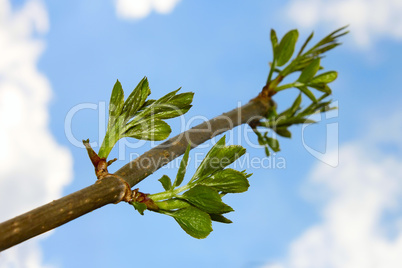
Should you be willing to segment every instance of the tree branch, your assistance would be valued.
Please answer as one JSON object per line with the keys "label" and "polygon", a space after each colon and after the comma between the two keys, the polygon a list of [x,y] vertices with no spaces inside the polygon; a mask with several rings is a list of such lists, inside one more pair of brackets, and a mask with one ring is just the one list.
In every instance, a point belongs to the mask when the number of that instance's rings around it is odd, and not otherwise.
{"label": "tree branch", "polygon": [[[30,211],[0,224],[0,251],[4,250],[31,238],[62,225],[83,215],[108,204],[118,203],[124,199],[127,189],[127,184],[132,187],[157,170],[171,161],[184,153],[189,142],[193,148],[214,137],[239,125],[251,122],[264,116],[268,110],[273,104],[271,100],[265,96],[260,95],[245,105],[228,112],[196,126],[172,138],[150,150],[124,166],[115,173],[117,176],[107,176],[94,184],[81,190]],[[118,179],[118,175],[127,182],[126,184],[122,179]]]}

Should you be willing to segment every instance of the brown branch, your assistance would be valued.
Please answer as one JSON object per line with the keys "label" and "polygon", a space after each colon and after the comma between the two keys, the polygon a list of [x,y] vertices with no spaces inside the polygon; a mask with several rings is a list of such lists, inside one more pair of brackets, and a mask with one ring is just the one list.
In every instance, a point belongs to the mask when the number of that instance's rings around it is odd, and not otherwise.
{"label": "brown branch", "polygon": [[[99,180],[94,184],[81,190],[30,211],[0,224],[0,251],[4,250],[22,242],[59,226],[105,205],[114,203],[118,203],[126,198],[127,190],[127,183],[132,187],[161,167],[184,153],[189,142],[193,148],[212,138],[237,126],[243,124],[248,123],[265,115],[267,111],[272,104],[270,100],[264,96],[259,96],[243,106],[221,115],[194,127],[172,138],[150,150],[124,166],[115,173],[117,176],[109,175]],[[125,181],[118,178],[122,177]]]}

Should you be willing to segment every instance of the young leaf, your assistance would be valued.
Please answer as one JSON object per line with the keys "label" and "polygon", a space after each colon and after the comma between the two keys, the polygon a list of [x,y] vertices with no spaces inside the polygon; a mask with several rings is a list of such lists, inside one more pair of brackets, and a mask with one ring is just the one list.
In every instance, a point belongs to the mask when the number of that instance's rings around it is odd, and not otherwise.
{"label": "young leaf", "polygon": [[331,44],[327,44],[321,47],[320,47],[314,51],[313,56],[314,54],[316,55],[323,54],[328,51],[333,49],[340,45],[340,43],[329,43]]}
{"label": "young leaf", "polygon": [[313,93],[305,86],[296,87],[298,88],[298,89],[314,102],[318,102],[317,101]]}
{"label": "young leaf", "polygon": [[137,124],[142,121],[147,120],[151,115],[156,119],[166,119],[176,117],[182,115],[188,111],[191,107],[192,98],[194,93],[184,93],[176,95],[180,88],[171,92],[159,99],[154,101],[147,106],[140,110],[133,119],[128,125],[133,126]]}
{"label": "young leaf", "polygon": [[124,93],[120,82],[117,80],[113,88],[110,100],[109,107],[108,129],[111,129],[120,115],[124,104]]}
{"label": "young leaf", "polygon": [[346,31],[337,35],[336,34],[342,31],[348,27],[349,26],[344,26],[334,31],[325,37],[314,46],[311,50],[313,50],[323,46],[328,45],[337,44],[336,41],[336,39],[348,33],[348,31]]}
{"label": "young leaf", "polygon": [[212,228],[212,224],[210,216],[206,213],[194,207],[187,207],[173,212],[168,214],[174,218],[185,232],[195,238],[200,239],[207,237],[213,229]]}
{"label": "young leaf", "polygon": [[224,207],[220,213],[221,214],[229,213],[234,211],[234,209],[228,205],[226,204],[224,204]]}
{"label": "young leaf", "polygon": [[312,32],[306,40],[302,46],[298,54],[299,57],[303,52],[305,48],[309,42],[313,37],[314,36],[314,32]]}
{"label": "young leaf", "polygon": [[279,143],[278,140],[275,139],[270,137],[266,137],[267,139],[267,143],[274,152],[276,152],[280,151]]}
{"label": "young leaf", "polygon": [[259,145],[263,145],[262,146],[266,144],[265,140],[263,136],[259,131],[255,129],[254,132],[256,133],[258,140]]}
{"label": "young leaf", "polygon": [[196,185],[181,196],[181,198],[187,201],[196,207],[208,213],[221,213],[225,210],[225,205],[222,201],[220,196],[218,192],[212,188],[202,185]]}
{"label": "young leaf", "polygon": [[185,208],[191,206],[191,204],[184,200],[173,198],[171,199],[165,200],[156,202],[157,207],[158,205],[159,210],[173,210]]}
{"label": "young leaf", "polygon": [[283,123],[279,124],[277,124],[281,126],[281,127],[285,126],[286,127],[297,124],[304,124],[311,123],[315,123],[315,121],[301,117],[299,113],[296,117],[292,117],[285,120]]}
{"label": "young leaf", "polygon": [[137,119],[132,120],[135,122],[142,119],[147,117],[151,115],[156,115],[161,109],[162,111],[164,106],[165,107],[169,100],[173,98],[180,89],[181,88],[178,89],[173,91],[169,93],[157,100],[156,100],[142,111],[136,117]]}
{"label": "young leaf", "polygon": [[173,187],[174,188],[178,186],[182,183],[183,180],[186,172],[186,168],[188,163],[189,152],[191,148],[191,147],[190,143],[187,147],[181,162],[180,165],[176,178],[174,182]]}
{"label": "young leaf", "polygon": [[163,103],[167,103],[170,99],[172,99],[181,88],[178,88],[178,89],[166,94],[166,95],[157,100],[153,103],[155,105]]}
{"label": "young leaf", "polygon": [[169,135],[171,131],[171,129],[169,125],[165,122],[159,119],[155,119],[151,118],[148,120],[144,121],[140,124],[130,128],[130,129],[123,134],[126,137],[130,137],[142,140],[152,140],[157,141],[166,139]]}
{"label": "young leaf", "polygon": [[303,70],[300,76],[297,81],[298,81],[302,83],[306,83],[310,81],[316,74],[318,71],[320,67],[320,58],[316,58]]}
{"label": "young leaf", "polygon": [[200,184],[214,188],[215,190],[227,193],[239,193],[247,191],[249,186],[249,183],[247,179],[250,175],[245,174],[236,170],[228,168],[220,171],[215,172],[212,176],[205,179],[200,182]]}
{"label": "young leaf", "polygon": [[194,93],[192,92],[188,92],[184,93],[178,94],[172,97],[167,103],[172,106],[177,108],[181,108],[186,107],[191,104],[194,96]]}
{"label": "young leaf", "polygon": [[144,212],[147,208],[146,204],[137,202],[133,202],[131,203],[138,212],[142,215],[144,215]]}
{"label": "young leaf", "polygon": [[228,224],[231,223],[233,222],[222,215],[220,214],[209,214],[212,221],[214,221]]}
{"label": "young leaf", "polygon": [[185,114],[191,107],[191,101],[192,103],[194,93],[181,93],[183,94],[179,94],[172,97],[168,100],[166,102],[157,104],[152,106],[152,113],[155,117],[156,118],[163,119],[167,119],[179,116]]}
{"label": "young leaf", "polygon": [[137,112],[143,111],[144,110],[156,101],[157,100],[151,99],[146,100],[145,102]]}
{"label": "young leaf", "polygon": [[266,156],[269,157],[270,156],[270,152],[269,151],[268,146],[265,146],[264,150],[265,149]]}
{"label": "young leaf", "polygon": [[215,157],[219,150],[221,150],[225,145],[225,136],[223,136],[210,150],[205,157],[197,169],[191,180],[192,181],[197,178],[200,177],[201,172],[204,170],[204,166],[208,166],[208,164],[211,158]]}
{"label": "young leaf", "polygon": [[124,104],[122,114],[124,114],[124,119],[125,123],[127,121],[134,116],[137,111],[142,107],[146,100],[146,99],[151,92],[149,86],[148,81],[146,77],[144,77],[129,96]]}
{"label": "young leaf", "polygon": [[276,65],[280,67],[287,63],[289,61],[293,54],[298,37],[298,31],[296,30],[292,30],[285,34],[285,35],[281,40],[275,52],[276,56]]}
{"label": "young leaf", "polygon": [[329,71],[329,72],[324,73],[317,76],[312,79],[310,83],[313,84],[326,83],[330,83],[334,81],[337,77],[337,72],[333,71]]}
{"label": "young leaf", "polygon": [[209,176],[216,171],[221,170],[232,163],[245,153],[245,149],[241,146],[237,145],[225,146],[225,136],[223,136],[214,146],[208,153],[198,168],[193,177],[192,180],[199,178],[204,178]]}
{"label": "young leaf", "polygon": [[327,94],[331,94],[332,92],[332,91],[329,86],[325,83],[320,83],[316,84],[309,84],[309,87],[311,87]]}
{"label": "young leaf", "polygon": [[288,127],[282,127],[278,128],[275,128],[274,131],[279,135],[283,137],[290,138],[291,138],[291,132],[286,128]]}
{"label": "young leaf", "polygon": [[273,54],[274,59],[276,57],[275,52],[276,48],[278,45],[278,40],[277,35],[274,29],[271,29],[270,36],[271,41],[274,55]]}
{"label": "young leaf", "polygon": [[245,149],[241,146],[237,145],[229,145],[231,146],[226,146],[217,152],[214,156],[210,157],[208,162],[203,167],[203,168],[200,173],[200,178],[206,177],[212,174],[216,171],[224,169],[224,168],[232,163],[245,153]]}
{"label": "young leaf", "polygon": [[167,191],[172,189],[172,184],[171,180],[167,175],[163,175],[159,180],[161,183],[164,189]]}
{"label": "young leaf", "polygon": [[286,113],[283,114],[290,117],[293,116],[294,116],[294,115],[297,111],[298,110],[299,110],[302,99],[302,97],[300,93],[290,108]]}

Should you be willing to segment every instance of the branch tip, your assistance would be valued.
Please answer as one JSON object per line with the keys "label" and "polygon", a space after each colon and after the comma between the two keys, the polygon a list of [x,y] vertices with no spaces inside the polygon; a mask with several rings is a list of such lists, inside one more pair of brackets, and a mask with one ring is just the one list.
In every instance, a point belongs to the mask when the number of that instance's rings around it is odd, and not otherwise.
{"label": "branch tip", "polygon": [[107,162],[107,166],[109,166],[116,161],[117,161],[117,158],[113,158],[115,159],[110,160]]}

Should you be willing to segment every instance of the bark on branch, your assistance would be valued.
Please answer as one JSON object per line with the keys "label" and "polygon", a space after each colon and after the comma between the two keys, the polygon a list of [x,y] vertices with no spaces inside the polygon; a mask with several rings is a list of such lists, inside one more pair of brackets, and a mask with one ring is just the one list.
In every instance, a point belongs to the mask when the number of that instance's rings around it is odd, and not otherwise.
{"label": "bark on branch", "polygon": [[189,142],[193,148],[214,137],[239,125],[247,123],[260,118],[265,115],[267,111],[272,104],[270,99],[261,95],[243,106],[221,115],[194,127],[170,139],[140,156],[136,159],[124,166],[115,173],[126,181],[126,183],[114,176],[108,176],[98,181],[94,184],[81,190],[37,208],[0,224],[0,251],[4,250],[45,232],[62,225],[85,214],[108,204],[118,203],[124,199],[127,189],[127,184],[132,187],[161,167],[184,153]]}

